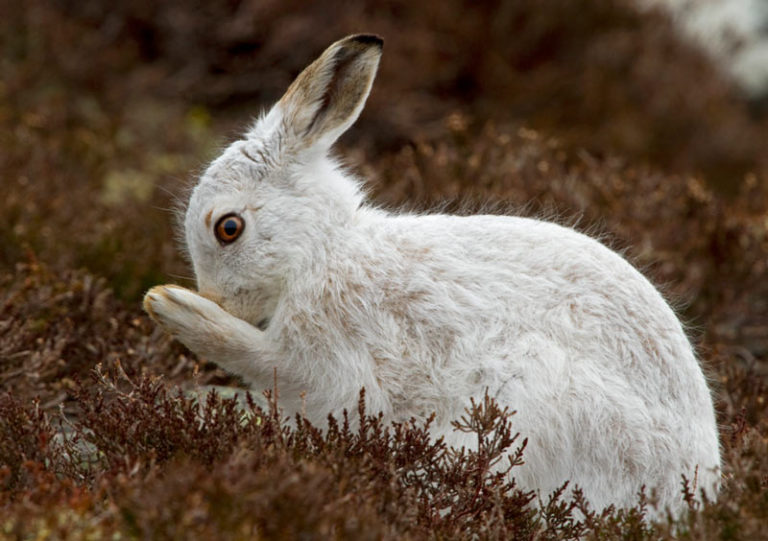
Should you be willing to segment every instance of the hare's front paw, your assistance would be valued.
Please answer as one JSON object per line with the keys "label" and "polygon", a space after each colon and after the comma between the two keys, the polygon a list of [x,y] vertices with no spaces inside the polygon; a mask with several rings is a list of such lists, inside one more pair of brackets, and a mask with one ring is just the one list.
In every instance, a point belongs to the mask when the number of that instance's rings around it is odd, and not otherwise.
{"label": "hare's front paw", "polygon": [[144,308],[152,318],[173,336],[181,338],[185,336],[199,332],[205,332],[207,327],[219,316],[223,309],[211,301],[188,289],[172,285],[153,287],[144,297]]}
{"label": "hare's front paw", "polygon": [[227,312],[217,304],[188,289],[172,285],[153,287],[144,297],[144,307],[151,317],[169,333],[199,355],[218,362],[223,358],[237,357],[250,354],[257,346],[262,337],[261,331]]}

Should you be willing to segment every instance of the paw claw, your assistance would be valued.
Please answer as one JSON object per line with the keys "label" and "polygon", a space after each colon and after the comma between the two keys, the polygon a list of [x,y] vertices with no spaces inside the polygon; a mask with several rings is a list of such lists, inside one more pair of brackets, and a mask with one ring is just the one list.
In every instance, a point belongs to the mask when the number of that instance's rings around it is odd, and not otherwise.
{"label": "paw claw", "polygon": [[146,293],[143,300],[143,308],[156,322],[163,323],[167,318],[162,316],[167,316],[170,311],[175,308],[169,305],[171,301],[176,305],[180,304],[177,299],[172,298],[172,295],[169,295],[169,286],[155,286]]}

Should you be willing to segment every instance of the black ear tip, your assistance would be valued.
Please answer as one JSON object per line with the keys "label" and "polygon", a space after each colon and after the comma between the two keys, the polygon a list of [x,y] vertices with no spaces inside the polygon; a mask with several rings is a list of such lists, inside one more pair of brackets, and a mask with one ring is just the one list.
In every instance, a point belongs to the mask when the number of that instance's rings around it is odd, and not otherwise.
{"label": "black ear tip", "polygon": [[377,47],[382,50],[383,46],[383,39],[377,35],[371,34],[359,34],[348,37],[349,40],[360,44],[366,46],[373,46]]}

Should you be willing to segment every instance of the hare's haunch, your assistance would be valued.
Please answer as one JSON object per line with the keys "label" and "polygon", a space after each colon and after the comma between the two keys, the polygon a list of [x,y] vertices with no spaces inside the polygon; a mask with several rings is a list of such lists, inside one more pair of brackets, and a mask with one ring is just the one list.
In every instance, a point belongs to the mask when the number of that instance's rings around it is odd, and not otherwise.
{"label": "hare's haunch", "polygon": [[365,386],[368,411],[381,411],[388,420],[424,419],[436,413],[433,431],[453,445],[472,447],[476,440],[450,427],[474,398],[489,395],[516,412],[512,427],[528,440],[524,466],[511,470],[519,485],[546,495],[568,480],[581,487],[595,507],[633,505],[642,486],[657,496],[662,507],[682,509],[681,475],[697,480],[697,488],[714,497],[718,486],[720,458],[713,404],[704,375],[678,318],[656,289],[622,257],[588,236],[552,223],[519,217],[392,214],[366,205],[359,183],[328,156],[331,145],[357,118],[370,91],[382,51],[381,39],[359,34],[334,43],[297,77],[280,101],[206,170],[191,196],[185,218],[185,239],[197,279],[198,293],[175,286],[158,286],[147,293],[144,306],[156,321],[195,352],[243,378],[258,390],[273,386],[274,369],[284,409],[304,412],[314,424],[323,425],[328,412],[353,411],[361,388]]}

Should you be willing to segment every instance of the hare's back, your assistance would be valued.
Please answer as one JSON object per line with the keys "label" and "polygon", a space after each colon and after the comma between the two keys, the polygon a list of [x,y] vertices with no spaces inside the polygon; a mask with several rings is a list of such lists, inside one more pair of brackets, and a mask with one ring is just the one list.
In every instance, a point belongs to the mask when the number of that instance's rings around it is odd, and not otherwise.
{"label": "hare's back", "polygon": [[622,256],[592,237],[555,223],[521,217],[485,215],[469,216],[431,215],[418,217],[406,216],[395,218],[388,228],[387,239],[403,257],[413,257],[415,265],[428,267],[435,277],[450,276],[461,286],[480,281],[491,288],[501,287],[511,294],[534,295],[543,302],[557,300],[576,299],[633,305],[638,309],[645,303],[652,314],[642,310],[633,317],[668,315],[677,323],[676,318],[656,288]]}
{"label": "hare's back", "polygon": [[524,341],[528,336],[534,343],[548,343],[563,350],[571,363],[587,358],[589,369],[646,378],[672,377],[675,383],[698,374],[698,390],[706,394],[706,386],[689,341],[675,313],[656,288],[624,258],[593,238],[557,224],[527,218],[504,216],[475,216],[463,217],[435,215],[418,217],[401,217],[392,224],[390,241],[403,258],[412,260],[412,265],[405,265],[409,287],[433,291],[428,297],[436,303],[442,298],[447,310],[454,310],[456,321],[484,321],[479,327],[484,333],[497,333],[500,341],[510,343]]}

